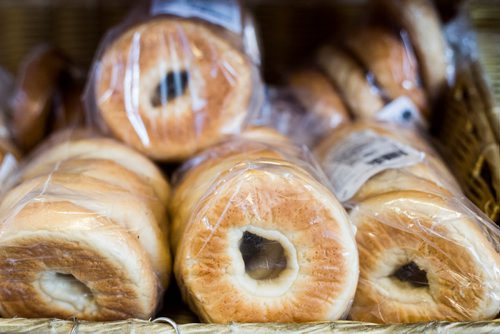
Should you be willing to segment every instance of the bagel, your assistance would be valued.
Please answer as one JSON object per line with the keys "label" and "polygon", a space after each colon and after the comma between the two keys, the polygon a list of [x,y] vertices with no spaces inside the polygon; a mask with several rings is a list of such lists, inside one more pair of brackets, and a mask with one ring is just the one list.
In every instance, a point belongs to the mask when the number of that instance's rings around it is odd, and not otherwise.
{"label": "bagel", "polygon": [[[118,164],[135,173],[145,182],[151,186],[162,203],[168,203],[170,189],[160,170],[149,160],[137,152],[111,139],[105,138],[85,138],[83,133],[77,132],[75,136],[81,139],[70,139],[56,143],[59,139],[54,140],[55,144],[50,145],[43,147],[23,169],[22,173],[26,175],[30,175],[33,169],[37,169],[44,165],[57,167],[56,165],[64,160],[73,159],[101,159],[113,161]],[[66,137],[64,133],[59,137]]]}
{"label": "bagel", "polygon": [[343,316],[348,308],[356,286],[357,276],[357,254],[351,227],[344,210],[329,190],[317,181],[305,170],[284,159],[284,155],[268,146],[259,148],[247,150],[231,142],[232,152],[220,158],[215,157],[204,159],[185,173],[175,190],[171,206],[172,225],[171,234],[175,260],[174,271],[184,299],[203,321],[221,323],[234,322],[300,322],[338,319]]}
{"label": "bagel", "polygon": [[383,99],[377,91],[371,86],[367,80],[365,71],[347,53],[340,49],[332,46],[326,46],[319,50],[317,59],[318,65],[328,76],[339,90],[345,102],[351,111],[357,118],[366,119],[371,119],[385,104]]}
{"label": "bagel", "polygon": [[0,225],[0,314],[4,317],[58,318],[63,319],[75,317],[81,320],[106,320],[136,318],[147,319],[153,315],[159,298],[158,291],[158,282],[150,263],[136,238],[125,229],[106,218],[66,201],[42,202],[32,201],[17,208],[15,214],[3,215]]}
{"label": "bagel", "polygon": [[[350,51],[363,65],[366,70],[371,74],[378,85],[384,98],[391,101],[403,96],[408,96],[421,113],[424,118],[429,118],[429,110],[424,89],[420,87],[417,61],[410,46],[404,44],[402,37],[394,34],[390,31],[384,28],[376,26],[369,26],[356,32],[350,37],[345,40],[346,46]],[[372,119],[376,116],[372,114]]]}
{"label": "bagel", "polygon": [[289,138],[273,128],[261,126],[252,126],[247,128],[240,134],[230,139],[233,140],[237,140],[237,138],[242,138],[250,142],[258,142],[276,145],[280,145],[281,144],[286,145],[290,145],[291,143]]}
{"label": "bagel", "polygon": [[439,15],[432,1],[428,0],[377,0],[376,3],[384,14],[388,16],[401,28],[407,32],[419,64],[420,71],[427,94],[433,103],[435,102],[447,84],[447,44],[443,33]]}
{"label": "bagel", "polygon": [[72,174],[66,174],[58,172],[48,176],[43,176],[25,181],[7,193],[0,206],[0,212],[13,212],[20,203],[34,201],[41,201],[46,202],[59,201],[63,198],[79,207],[93,212],[99,216],[107,217],[124,228],[137,239],[140,245],[144,248],[163,287],[167,288],[170,272],[171,263],[167,239],[163,229],[160,225],[165,223],[165,216],[163,221],[158,221],[149,207],[134,194],[120,188],[87,176]]}
{"label": "bagel", "polygon": [[198,151],[215,143],[227,134],[238,132],[246,115],[252,93],[252,65],[248,58],[235,46],[225,39],[216,28],[200,22],[168,17],[154,19],[131,28],[106,47],[97,67],[95,78],[95,99],[98,111],[105,124],[116,137],[152,158],[167,161],[183,160]]}
{"label": "bagel", "polygon": [[16,143],[23,151],[28,151],[41,141],[45,134],[47,124],[52,106],[52,99],[57,90],[62,75],[68,65],[68,60],[57,50],[51,47],[44,45],[33,50],[24,61],[19,72],[14,92],[9,104],[12,115],[12,131]]}
{"label": "bagel", "polygon": [[288,84],[308,113],[317,117],[325,129],[334,129],[345,123],[349,122],[350,117],[346,108],[337,90],[329,81],[321,71],[314,69],[303,69],[292,73],[289,77]]}
{"label": "bagel", "polygon": [[352,319],[358,321],[385,323],[441,321],[466,321],[492,319],[500,312],[500,257],[497,251],[499,236],[498,230],[494,231],[493,239],[497,240],[496,247],[492,244],[482,228],[482,222],[470,215],[469,211],[464,211],[459,203],[433,194],[411,191],[397,191],[370,198],[362,202],[352,210],[350,216],[357,229],[356,238],[359,252],[360,266],[360,278],[355,298],[350,313]]}
{"label": "bagel", "polygon": [[149,184],[146,184],[138,175],[122,166],[110,160],[98,159],[71,159],[62,161],[54,166],[47,164],[43,164],[39,166],[34,166],[22,174],[22,180],[27,180],[42,176],[49,178],[51,174],[55,173],[72,174],[90,177],[107,183],[113,186],[121,188],[141,199],[151,208],[158,222],[164,222],[166,218],[166,204],[161,201],[156,194],[153,187]]}

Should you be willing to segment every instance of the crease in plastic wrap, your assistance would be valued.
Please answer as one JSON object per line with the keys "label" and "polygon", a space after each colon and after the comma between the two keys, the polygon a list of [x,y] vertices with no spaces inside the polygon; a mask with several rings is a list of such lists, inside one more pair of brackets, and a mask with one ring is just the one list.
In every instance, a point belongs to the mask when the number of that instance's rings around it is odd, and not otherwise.
{"label": "crease in plastic wrap", "polygon": [[19,152],[12,142],[12,137],[8,122],[9,118],[9,111],[7,102],[14,88],[14,80],[10,73],[0,67],[0,193],[1,195],[4,191],[8,182],[9,176],[17,168],[20,157],[20,153]]}
{"label": "crease in plastic wrap", "polygon": [[500,229],[467,200],[438,156],[424,139],[415,132],[393,126],[364,122],[359,122],[343,128],[326,139],[316,148],[315,153],[330,180],[337,195],[349,210],[350,218],[356,229],[356,240],[359,254],[360,278],[350,314],[351,319],[359,321],[385,323],[423,322],[436,320],[455,321],[485,320],[495,318],[500,312]]}
{"label": "crease in plastic wrap", "polygon": [[336,87],[353,116],[359,119],[384,121],[412,128],[428,128],[433,118],[432,111],[436,103],[440,99],[453,75],[454,68],[451,61],[452,53],[445,38],[441,21],[434,5],[431,0],[372,0],[368,19],[353,29],[349,30],[334,42],[327,44],[317,52],[316,63],[325,73]]}
{"label": "crease in plastic wrap", "polygon": [[288,139],[273,130],[262,128],[251,128],[239,136],[203,152],[186,163],[180,170],[175,181],[174,193],[170,208],[172,220],[171,241],[175,260],[174,271],[184,299],[203,321],[219,323],[238,322],[299,322],[333,320],[345,317],[351,303],[357,282],[358,260],[353,228],[345,211],[327,186],[328,182],[307,151],[291,144]]}
{"label": "crease in plastic wrap", "polygon": [[263,98],[259,70],[260,57],[253,20],[237,1],[218,1],[156,0],[146,4],[132,12],[124,22],[111,30],[103,40],[97,53],[86,93],[87,108],[94,122],[99,128],[156,160],[167,161],[183,161],[199,151],[222,140],[226,135],[238,133],[248,115],[259,108]]}
{"label": "crease in plastic wrap", "polygon": [[328,133],[351,121],[351,118],[344,104],[341,100],[338,93],[322,73],[312,69],[306,69],[292,74],[288,86],[266,86],[266,101],[263,106],[258,112],[254,113],[247,123],[247,127],[258,126],[272,127],[298,144],[312,147],[316,144]]}
{"label": "crease in plastic wrap", "polygon": [[154,164],[137,152],[112,139],[103,138],[84,130],[59,132],[29,157],[12,180],[9,190],[4,194],[0,206],[0,313],[1,317],[57,318],[66,319],[74,317],[83,320],[104,321],[135,318],[147,319],[153,316],[159,306],[170,279],[171,261],[169,248],[166,204],[170,190],[168,182]]}

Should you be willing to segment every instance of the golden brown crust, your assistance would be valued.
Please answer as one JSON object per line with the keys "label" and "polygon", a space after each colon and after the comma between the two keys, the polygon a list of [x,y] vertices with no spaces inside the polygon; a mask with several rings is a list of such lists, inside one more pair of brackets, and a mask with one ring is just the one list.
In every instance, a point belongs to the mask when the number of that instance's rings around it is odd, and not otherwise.
{"label": "golden brown crust", "polygon": [[346,45],[364,65],[368,71],[372,74],[380,87],[389,99],[393,100],[401,96],[408,96],[418,108],[425,118],[429,118],[429,109],[427,105],[426,96],[418,81],[418,67],[417,62],[412,50],[404,45],[400,37],[397,36],[387,29],[375,26],[370,26],[356,32],[351,38],[346,39]]}
{"label": "golden brown crust", "polygon": [[312,69],[304,69],[292,73],[289,78],[289,84],[295,94],[302,104],[306,107],[307,111],[317,116],[321,121],[326,122],[329,128],[335,128],[351,120],[346,107],[341,99],[337,89],[332,85],[324,74],[318,70]]}
{"label": "golden brown crust", "polygon": [[[496,316],[500,310],[500,303],[497,297],[500,291],[499,280],[500,257],[478,226],[479,222],[461,211],[451,200],[446,200],[438,196],[420,192],[393,192],[364,201],[351,212],[351,218],[357,229],[356,239],[358,244],[360,263],[360,278],[354,302],[350,314],[353,320],[384,323],[405,322],[416,322],[436,320],[461,321],[490,319]],[[420,269],[425,270],[429,287],[416,287],[406,282],[404,283],[394,276],[398,268],[411,262],[417,264]]]}
{"label": "golden brown crust", "polygon": [[239,138],[237,137],[246,139],[250,141],[256,141],[273,145],[279,145],[281,144],[290,146],[291,142],[289,138],[273,128],[261,126],[252,126],[247,128],[240,134],[234,137]]}
{"label": "golden brown crust", "polygon": [[170,271],[170,256],[167,237],[160,225],[165,224],[165,220],[158,221],[149,207],[140,197],[121,188],[88,176],[56,172],[47,176],[42,176],[25,181],[8,193],[0,206],[0,212],[6,213],[15,212],[18,206],[31,201],[56,201],[64,199],[82,208],[89,210],[102,217],[108,217],[123,228],[135,238],[145,250],[154,269],[164,287],[168,286]]}
{"label": "golden brown crust", "polygon": [[378,3],[384,12],[402,28],[407,31],[419,63],[420,70],[428,96],[433,102],[439,96],[446,84],[447,79],[447,61],[446,56],[447,46],[442,29],[439,16],[431,0],[377,0]]}
{"label": "golden brown crust", "polygon": [[322,48],[318,55],[318,65],[322,68],[338,89],[351,112],[357,117],[370,119],[378,111],[384,107],[384,100],[370,87],[363,69],[343,51],[332,46]]}
{"label": "golden brown crust", "polygon": [[[342,208],[330,192],[299,167],[284,160],[284,156],[269,148],[258,151],[239,150],[221,158],[198,165],[188,172],[176,189],[171,205],[172,218],[172,243],[176,259],[174,270],[184,298],[205,321],[225,323],[231,321],[244,322],[290,322],[338,319],[348,305],[356,280],[356,251],[351,239],[351,230]],[[297,272],[266,281],[251,280],[254,288],[248,286],[244,267],[238,266],[241,255],[238,249],[242,231],[254,229],[282,235],[296,252]],[[287,264],[287,273],[292,264]]]}
{"label": "golden brown crust", "polygon": [[154,189],[151,185],[144,182],[138,175],[119,164],[110,160],[98,159],[70,159],[62,161],[56,165],[43,164],[36,166],[22,174],[22,180],[26,180],[42,176],[48,177],[53,173],[59,173],[79,175],[94,178],[125,190],[144,201],[152,210],[157,220],[161,225],[165,225],[166,215],[166,207],[167,203],[162,202],[155,193]]}
{"label": "golden brown crust", "polygon": [[97,138],[86,138],[85,133],[76,131],[76,137],[81,139],[71,139],[67,141],[62,140],[57,144],[46,147],[38,152],[35,156],[23,169],[23,173],[30,174],[32,170],[40,168],[43,165],[54,166],[64,160],[73,159],[101,159],[113,161],[138,175],[146,183],[153,187],[158,197],[163,203],[167,203],[170,195],[170,188],[166,180],[156,165],[148,159],[137,152],[111,139],[99,137]]}
{"label": "golden brown crust", "polygon": [[[16,215],[1,220],[0,232],[0,314],[5,317],[57,317],[62,319],[74,317],[84,320],[105,320],[135,318],[136,317],[146,319],[153,315],[158,297],[157,293],[156,278],[152,275],[153,271],[136,241],[129,233],[111,221],[70,203],[62,201],[47,203],[29,203],[21,208]],[[44,273],[55,274],[71,274],[91,291],[92,298],[79,293],[78,299],[57,299],[58,291],[47,292],[46,287],[56,282],[42,284],[41,277]]]}
{"label": "golden brown crust", "polygon": [[28,150],[37,144],[45,135],[46,125],[50,111],[52,98],[58,86],[61,75],[68,64],[64,56],[57,50],[50,47],[44,46],[33,51],[25,61],[21,68],[13,97],[10,102],[10,107],[12,110],[12,129],[15,140],[21,149]]}
{"label": "golden brown crust", "polygon": [[[241,125],[247,109],[252,89],[251,68],[250,62],[238,49],[222,38],[213,30],[201,23],[181,19],[161,18],[134,27],[122,35],[107,48],[102,59],[99,74],[96,79],[96,99],[101,116],[114,135],[153,158],[161,160],[183,160],[199,150],[217,142],[226,134],[235,132]],[[187,85],[181,96],[169,97],[166,103],[154,103],[154,95],[158,85],[168,73],[180,74],[184,70],[187,74]],[[131,99],[136,89],[139,93],[138,100],[131,106]],[[129,77],[132,70],[136,71],[134,78]],[[131,55],[136,55],[137,59],[130,59]]]}

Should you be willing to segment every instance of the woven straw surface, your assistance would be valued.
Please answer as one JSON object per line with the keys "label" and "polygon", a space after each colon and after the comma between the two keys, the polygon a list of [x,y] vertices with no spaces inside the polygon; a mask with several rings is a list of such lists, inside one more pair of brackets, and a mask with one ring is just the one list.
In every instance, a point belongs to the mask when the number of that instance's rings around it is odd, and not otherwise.
{"label": "woven straw surface", "polygon": [[[471,334],[494,333],[500,328],[499,321],[454,323],[446,322],[439,322],[399,325],[378,325],[345,321],[330,322],[303,324],[233,324],[227,325],[205,324],[186,324],[177,326],[177,333],[188,334],[213,334],[217,333],[224,334],[232,333],[249,334],[279,333],[288,334],[325,333],[331,334],[338,333],[404,334],[423,333]],[[43,319],[0,319],[0,333],[42,333],[63,334],[104,333],[108,334],[129,333],[144,334],[149,333],[176,334],[175,330],[171,325],[164,323],[154,323],[147,321],[133,320],[103,323],[91,322],[85,322],[77,323],[70,321]]]}

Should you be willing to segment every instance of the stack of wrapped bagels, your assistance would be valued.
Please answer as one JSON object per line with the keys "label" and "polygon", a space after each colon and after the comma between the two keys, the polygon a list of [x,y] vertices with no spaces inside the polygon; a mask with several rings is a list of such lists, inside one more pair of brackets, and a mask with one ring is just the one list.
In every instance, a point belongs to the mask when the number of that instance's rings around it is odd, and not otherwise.
{"label": "stack of wrapped bagels", "polygon": [[169,282],[170,268],[170,252],[167,238],[166,203],[169,198],[169,185],[155,165],[138,153],[111,139],[84,136],[80,133],[69,136],[61,134],[57,141],[41,149],[17,176],[17,184],[4,195],[0,208],[0,314],[5,317],[50,317],[101,320],[123,319],[132,317],[147,318],[153,315]]}
{"label": "stack of wrapped bagels", "polygon": [[[356,229],[356,241],[359,253],[360,278],[349,316],[354,320],[385,323],[416,322],[438,320],[458,321],[494,318],[500,310],[500,273],[500,259],[498,238],[500,234],[497,227],[472,211],[468,206],[453,178],[437,155],[424,140],[410,130],[366,122],[359,122],[343,128],[329,136],[317,147],[315,152],[323,168],[350,210],[350,218]],[[345,198],[342,191],[346,184],[353,190]],[[363,177],[367,178],[361,184],[356,181]]]}

